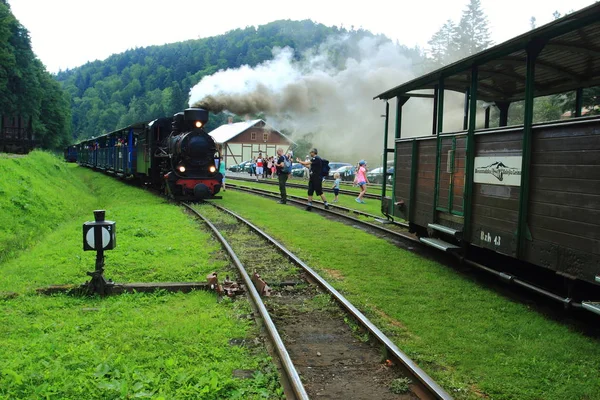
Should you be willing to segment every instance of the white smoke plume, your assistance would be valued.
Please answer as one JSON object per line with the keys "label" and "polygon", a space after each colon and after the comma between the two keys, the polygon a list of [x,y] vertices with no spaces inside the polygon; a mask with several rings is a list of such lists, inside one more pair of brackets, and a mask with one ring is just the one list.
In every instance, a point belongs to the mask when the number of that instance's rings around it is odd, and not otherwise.
{"label": "white smoke plume", "polygon": [[[204,107],[216,113],[226,110],[238,115],[264,113],[269,124],[280,130],[285,129],[292,133],[292,139],[296,140],[311,133],[312,140],[321,155],[329,160],[355,162],[360,158],[369,159],[371,168],[380,165],[383,146],[385,104],[381,101],[373,101],[374,96],[414,77],[412,61],[402,54],[401,49],[390,41],[379,38],[367,37],[353,44],[345,37],[330,40],[318,49],[304,54],[300,62],[294,59],[294,52],[291,48],[273,49],[273,59],[252,68],[248,66],[220,71],[204,78],[191,90],[190,105]],[[403,123],[403,136],[419,136],[431,133],[431,118],[432,102],[428,99],[411,99],[404,108],[404,114],[424,124]],[[336,67],[331,54],[341,49],[346,50],[347,59]],[[393,139],[395,104],[390,102],[390,147]]]}

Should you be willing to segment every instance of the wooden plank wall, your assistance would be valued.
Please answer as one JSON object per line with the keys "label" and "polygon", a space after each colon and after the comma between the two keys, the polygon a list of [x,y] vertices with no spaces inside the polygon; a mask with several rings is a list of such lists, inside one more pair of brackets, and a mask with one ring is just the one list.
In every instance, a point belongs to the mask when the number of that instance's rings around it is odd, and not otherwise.
{"label": "wooden plank wall", "polygon": [[[504,254],[515,256],[517,247],[516,233],[518,225],[518,216],[520,187],[475,183],[473,189],[471,228],[471,235],[470,242],[481,247],[489,248]],[[522,156],[522,130],[514,132],[497,132],[486,134],[475,135],[475,157],[509,156]]]}
{"label": "wooden plank wall", "polygon": [[435,172],[437,149],[437,141],[434,136],[430,139],[418,140],[418,165],[416,186],[414,211],[413,218],[413,222],[418,225],[424,227],[433,222],[433,206],[435,183]]}
{"label": "wooden plank wall", "polygon": [[600,120],[575,123],[567,123],[535,127],[533,136],[531,181],[528,224],[534,240],[526,245],[526,259],[533,263],[561,271],[567,274],[580,277],[594,281],[594,275],[600,275]]}
{"label": "wooden plank wall", "polygon": [[466,136],[456,137],[456,146],[454,156],[453,174],[447,173],[447,165],[449,152],[452,148],[452,144],[454,136],[442,137],[441,158],[439,168],[439,179],[438,200],[437,207],[448,208],[448,200],[450,188],[450,182],[453,181],[452,202],[452,210],[460,212],[463,212],[464,187],[465,179],[466,151]]}
{"label": "wooden plank wall", "polygon": [[447,173],[447,167],[449,152],[452,148],[452,137],[441,137],[441,144],[440,163],[438,173],[439,180],[438,197],[437,206],[443,208],[448,208],[448,204],[450,185],[450,181],[452,178],[452,174]]}
{"label": "wooden plank wall", "polygon": [[410,199],[410,187],[412,160],[412,151],[413,141],[396,142],[396,157],[395,176],[394,193],[396,201],[404,201],[405,205],[403,211],[400,215],[396,215],[396,207],[394,207],[394,215],[405,218],[408,218],[407,211],[411,208]]}

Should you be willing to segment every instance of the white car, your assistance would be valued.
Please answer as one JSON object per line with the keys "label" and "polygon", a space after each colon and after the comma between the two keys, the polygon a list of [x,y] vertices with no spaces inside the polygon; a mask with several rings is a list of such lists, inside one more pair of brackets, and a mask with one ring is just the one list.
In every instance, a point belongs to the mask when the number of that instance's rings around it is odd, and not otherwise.
{"label": "white car", "polygon": [[330,162],[329,164],[330,170],[327,179],[334,179],[333,177],[335,173],[336,172],[340,172],[340,175],[343,176],[342,172],[339,170],[346,167],[352,168],[352,164],[348,163],[334,162]]}

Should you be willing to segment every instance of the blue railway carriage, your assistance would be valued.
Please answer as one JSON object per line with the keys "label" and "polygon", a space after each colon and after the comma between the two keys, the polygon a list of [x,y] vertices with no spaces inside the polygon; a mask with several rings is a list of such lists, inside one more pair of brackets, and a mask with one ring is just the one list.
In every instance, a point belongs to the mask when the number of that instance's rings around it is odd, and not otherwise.
{"label": "blue railway carriage", "polygon": [[[424,244],[463,256],[482,253],[499,258],[495,253],[511,258],[524,274],[547,275],[562,282],[569,299],[581,297],[584,292],[593,300],[600,301],[600,116],[598,112],[600,84],[600,3],[588,7],[491,48],[386,91],[375,97],[386,101],[386,123],[384,145],[384,165],[390,153],[394,158],[393,187],[390,194],[383,180],[382,212],[403,218]],[[432,134],[422,137],[403,137],[402,128],[403,106],[416,98],[421,102],[431,101],[432,117],[426,128]],[[568,104],[571,111],[558,120],[544,121],[536,111],[547,99],[551,95]],[[464,100],[463,117],[457,121],[447,114],[450,105],[445,99],[462,96]],[[394,101],[396,121],[394,147],[388,145],[389,101]],[[582,302],[589,310],[600,313],[600,303]],[[595,99],[596,103],[584,108],[584,99]]]}
{"label": "blue railway carriage", "polygon": [[136,142],[140,136],[144,136],[146,129],[146,123],[138,123],[128,127],[106,134],[90,140],[84,141],[75,146],[78,154],[78,160],[80,164],[125,177],[135,176],[137,160]]}
{"label": "blue railway carriage", "polygon": [[64,152],[64,157],[65,161],[73,163],[78,161],[78,146],[76,145],[71,145],[66,148]]}

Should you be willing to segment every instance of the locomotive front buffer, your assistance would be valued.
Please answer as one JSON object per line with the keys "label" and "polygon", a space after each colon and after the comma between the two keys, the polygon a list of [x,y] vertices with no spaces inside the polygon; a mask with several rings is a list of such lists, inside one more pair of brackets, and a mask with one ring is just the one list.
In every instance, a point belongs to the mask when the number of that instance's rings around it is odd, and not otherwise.
{"label": "locomotive front buffer", "polygon": [[94,210],[95,222],[88,221],[83,224],[83,251],[97,251],[96,258],[95,271],[86,273],[92,277],[90,281],[84,284],[85,289],[89,292],[103,296],[109,293],[114,283],[110,280],[107,281],[104,276],[104,251],[116,248],[116,223],[113,221],[105,221],[105,210]]}

